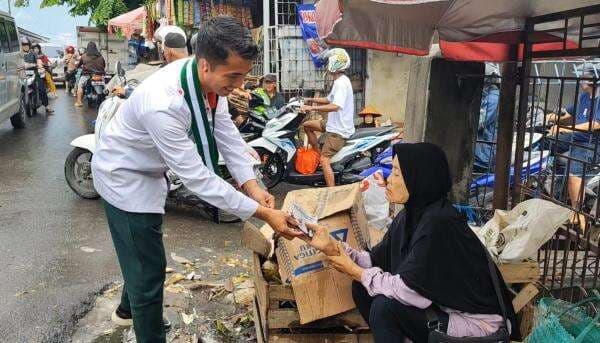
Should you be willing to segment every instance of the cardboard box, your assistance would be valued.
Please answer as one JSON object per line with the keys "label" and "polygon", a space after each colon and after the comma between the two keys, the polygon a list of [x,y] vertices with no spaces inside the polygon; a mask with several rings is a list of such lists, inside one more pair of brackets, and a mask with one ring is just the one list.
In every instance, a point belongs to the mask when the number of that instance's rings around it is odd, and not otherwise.
{"label": "cardboard box", "polygon": [[[325,255],[312,247],[300,239],[288,240],[280,238],[277,245],[276,253],[283,282],[292,286],[300,317],[300,323],[303,324],[338,314],[355,308],[351,290],[352,278],[335,270],[326,260]],[[366,214],[358,184],[338,187],[299,190],[288,193],[283,206],[284,211],[294,203],[298,204],[307,212],[317,218],[320,224],[328,228],[332,236],[339,240],[347,243],[354,248],[363,249],[368,245],[368,230]]]}

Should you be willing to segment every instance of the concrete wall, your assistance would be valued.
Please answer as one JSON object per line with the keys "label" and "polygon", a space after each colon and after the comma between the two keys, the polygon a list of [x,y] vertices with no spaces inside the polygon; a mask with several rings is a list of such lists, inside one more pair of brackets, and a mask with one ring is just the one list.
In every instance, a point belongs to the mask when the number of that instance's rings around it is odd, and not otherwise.
{"label": "concrete wall", "polygon": [[428,142],[436,144],[444,150],[447,156],[454,184],[451,196],[453,202],[465,202],[468,198],[468,188],[471,178],[473,155],[480,104],[482,84],[482,78],[468,77],[461,77],[461,75],[483,75],[485,66],[481,63],[447,61],[442,59],[425,57],[411,63],[409,82],[410,86],[406,108],[405,137],[405,142]]}
{"label": "concrete wall", "polygon": [[[402,55],[378,51],[368,50],[367,55],[367,73],[365,97],[365,104],[373,106],[383,114],[382,122],[390,118],[396,122],[404,122],[411,64],[416,58],[412,56]],[[357,109],[358,112],[363,109]]]}

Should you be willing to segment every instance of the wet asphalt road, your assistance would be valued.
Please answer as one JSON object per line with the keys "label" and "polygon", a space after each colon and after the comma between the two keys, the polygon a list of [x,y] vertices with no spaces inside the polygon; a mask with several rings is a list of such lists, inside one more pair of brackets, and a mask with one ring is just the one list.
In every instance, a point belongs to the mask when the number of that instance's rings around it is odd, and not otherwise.
{"label": "wet asphalt road", "polygon": [[[71,150],[70,141],[86,132],[89,123],[95,116],[95,111],[73,108],[73,99],[60,90],[58,99],[53,101],[56,113],[47,117],[42,108],[39,115],[29,118],[28,127],[23,130],[13,130],[9,121],[0,124],[0,342],[68,342],[77,318],[85,312],[96,294],[109,283],[120,280],[120,274],[100,200],[82,200],[69,188],[64,178],[64,160]],[[195,212],[181,209],[170,209],[165,217],[164,226],[167,255],[173,252],[191,259],[198,258],[216,266],[208,268],[213,270],[212,278],[242,272],[237,268],[230,268],[219,262],[224,258],[248,258],[249,254],[238,247],[240,224],[218,225],[208,221]],[[99,250],[92,252],[83,252],[82,246]],[[284,192],[284,187],[280,187],[279,193]],[[170,265],[174,262],[167,257]]]}

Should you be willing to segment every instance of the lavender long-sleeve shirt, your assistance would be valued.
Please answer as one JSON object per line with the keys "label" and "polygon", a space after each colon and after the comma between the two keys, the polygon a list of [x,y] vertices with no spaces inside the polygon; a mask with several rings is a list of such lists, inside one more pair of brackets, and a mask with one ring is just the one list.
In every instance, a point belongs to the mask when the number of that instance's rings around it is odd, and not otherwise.
{"label": "lavender long-sleeve shirt", "polygon": [[[393,275],[388,272],[383,272],[381,268],[372,266],[372,262],[369,253],[365,251],[358,251],[344,243],[345,251],[355,263],[364,269],[361,279],[361,283],[365,288],[370,296],[383,295],[389,298],[397,300],[403,304],[416,307],[422,309],[429,307],[432,303],[432,301],[422,296],[407,286],[399,275]],[[454,337],[480,337],[490,335],[496,332],[500,327],[502,323],[502,316],[498,315],[484,314],[471,314],[443,307],[441,309],[448,313],[449,319],[447,334]]]}

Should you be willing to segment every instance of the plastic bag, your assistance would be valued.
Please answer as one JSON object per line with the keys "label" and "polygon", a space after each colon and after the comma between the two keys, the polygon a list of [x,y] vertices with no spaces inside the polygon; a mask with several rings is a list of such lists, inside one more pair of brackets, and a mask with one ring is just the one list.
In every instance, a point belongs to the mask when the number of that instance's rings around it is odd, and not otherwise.
{"label": "plastic bag", "polygon": [[360,189],[361,189],[368,222],[369,227],[377,229],[385,229],[391,223],[389,203],[385,195],[385,187],[378,186],[373,173],[361,181]]}
{"label": "plastic bag", "polygon": [[480,229],[474,230],[493,256],[498,256],[500,262],[516,262],[535,257],[539,248],[552,237],[558,228],[569,219],[572,212],[568,209],[545,200],[537,199],[532,199],[521,203],[510,211],[497,210],[493,218]]}
{"label": "plastic bag", "polygon": [[296,159],[295,164],[295,168],[297,172],[304,175],[313,174],[317,169],[320,162],[320,156],[317,150],[311,149],[304,147],[302,147],[297,149]]}

